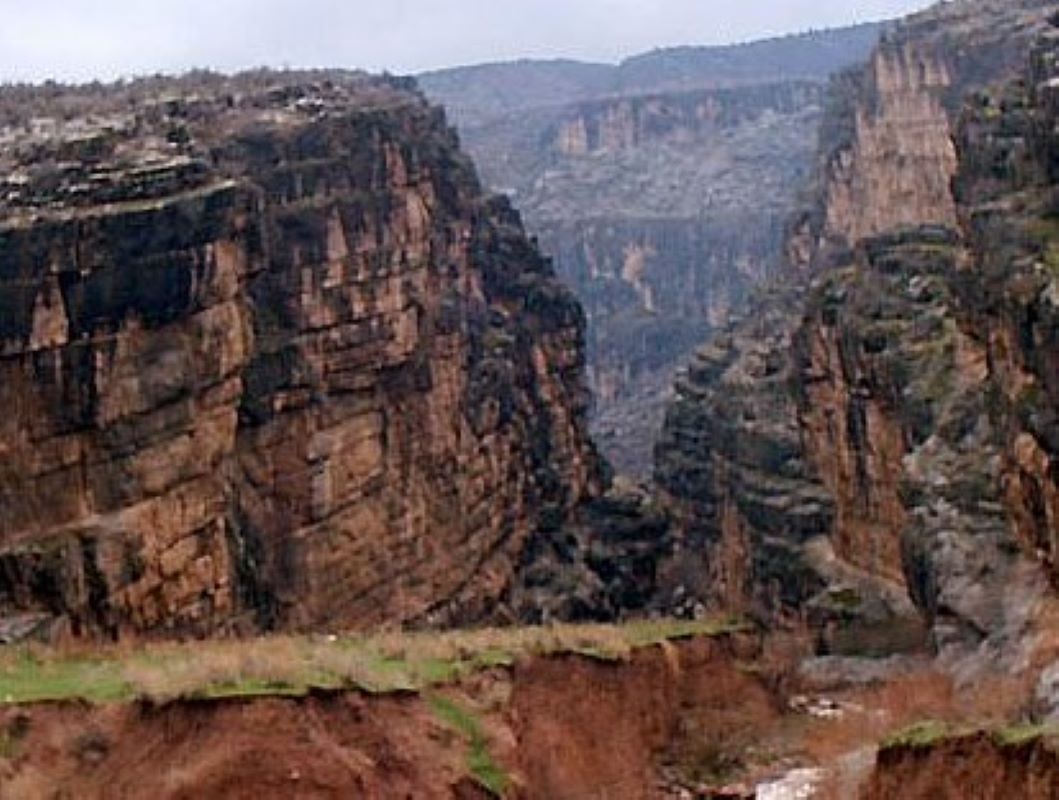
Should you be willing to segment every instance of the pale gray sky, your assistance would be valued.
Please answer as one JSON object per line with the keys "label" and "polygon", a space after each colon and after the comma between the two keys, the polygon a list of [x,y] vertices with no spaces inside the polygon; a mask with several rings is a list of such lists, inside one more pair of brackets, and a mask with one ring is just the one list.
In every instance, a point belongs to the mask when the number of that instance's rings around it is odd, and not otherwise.
{"label": "pale gray sky", "polygon": [[179,71],[197,66],[228,70],[265,65],[361,67],[403,73],[454,65],[523,57],[560,57],[612,61],[659,46],[726,43],[803,30],[897,16],[929,5],[929,0],[0,0],[0,81],[23,80],[112,78],[130,74]]}

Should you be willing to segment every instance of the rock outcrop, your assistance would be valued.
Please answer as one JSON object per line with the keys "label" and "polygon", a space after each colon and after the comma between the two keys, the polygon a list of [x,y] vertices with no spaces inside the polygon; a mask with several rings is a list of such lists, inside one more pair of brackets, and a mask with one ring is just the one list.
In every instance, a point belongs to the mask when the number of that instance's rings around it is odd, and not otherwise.
{"label": "rock outcrop", "polygon": [[1006,508],[1014,521],[1017,536],[1024,549],[1044,562],[1054,583],[1059,586],[1059,339],[1059,207],[1056,194],[1059,105],[1059,16],[1052,16],[1053,25],[1032,48],[1030,67],[1021,80],[975,96],[965,110],[957,142],[961,165],[956,187],[968,240],[976,257],[973,281],[961,281],[961,298],[975,329],[981,331],[990,366],[990,392],[1002,442],[1001,481]]}
{"label": "rock outcrop", "polygon": [[[1024,666],[1037,641],[1035,617],[1049,598],[1039,564],[1054,565],[1055,509],[1055,287],[1049,259],[1054,243],[1054,35],[1046,20],[1054,4],[954,2],[914,16],[887,35],[866,69],[838,76],[822,131],[822,150],[810,203],[791,222],[787,249],[795,286],[778,302],[759,304],[737,325],[700,354],[680,388],[656,457],[656,475],[692,552],[707,564],[700,574],[726,576],[696,588],[716,603],[731,602],[732,591],[759,612],[780,619],[799,606],[822,629],[827,647],[846,628],[861,648],[869,631],[884,632],[892,645],[909,640],[915,622],[901,596],[909,596],[931,630],[934,647],[952,658],[981,651]],[[765,497],[768,514],[753,513],[747,506],[754,497]]]}
{"label": "rock outcrop", "polygon": [[923,640],[922,627],[895,571],[871,572],[863,560],[845,558],[840,532],[847,530],[846,507],[807,446],[797,388],[805,378],[795,354],[802,332],[803,293],[795,288],[758,293],[749,315],[712,338],[677,382],[677,396],[669,408],[662,436],[656,448],[656,479],[663,507],[672,515],[675,556],[661,568],[663,587],[677,599],[689,594],[705,605],[739,609],[772,625],[811,623],[825,652],[860,654],[914,648]]}
{"label": "rock outcrop", "polygon": [[670,516],[658,506],[655,498],[641,486],[631,486],[619,478],[604,496],[578,506],[570,517],[543,521],[525,553],[514,583],[504,597],[494,621],[538,624],[556,622],[609,622],[661,612],[690,616],[694,611],[694,597],[689,603],[673,602],[665,594],[666,576],[660,567],[674,555]]}
{"label": "rock outcrop", "polygon": [[866,58],[878,35],[879,26],[865,26],[723,48],[681,48],[648,54],[612,67],[561,62],[524,62],[447,71],[421,77],[427,93],[453,110],[463,139],[490,187],[509,193],[526,215],[527,225],[584,304],[589,318],[588,351],[591,384],[598,404],[592,431],[619,472],[646,478],[669,387],[676,369],[715,326],[723,326],[730,312],[743,303],[750,288],[778,271],[786,223],[812,165],[815,132],[825,100],[825,81],[832,72]]}
{"label": "rock outcrop", "polygon": [[587,438],[582,310],[524,234],[519,217],[504,200],[485,198],[442,113],[404,83],[348,73],[263,73],[224,79],[211,75],[37,94],[9,90],[0,167],[0,397],[6,412],[0,422],[0,606],[5,614],[36,615],[80,633],[210,633],[234,629],[450,621],[477,617],[505,590],[542,515],[558,516],[599,489],[600,465]]}
{"label": "rock outcrop", "polygon": [[953,136],[959,114],[967,94],[1020,71],[1044,7],[1044,0],[1017,0],[1011,3],[972,2],[944,3],[911,17],[886,34],[865,68],[848,69],[833,80],[831,102],[821,128],[820,149],[810,204],[795,218],[787,248],[789,262],[803,267],[809,259],[818,266],[838,263],[861,241],[899,228],[933,225],[955,227],[957,219],[951,184],[958,165]]}

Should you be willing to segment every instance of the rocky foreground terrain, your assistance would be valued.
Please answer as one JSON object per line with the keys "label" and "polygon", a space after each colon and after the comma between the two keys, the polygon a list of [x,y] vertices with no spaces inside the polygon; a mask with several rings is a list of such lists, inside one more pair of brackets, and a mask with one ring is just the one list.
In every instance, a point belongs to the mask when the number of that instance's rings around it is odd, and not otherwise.
{"label": "rocky foreground terrain", "polygon": [[731,47],[667,49],[632,58],[616,66],[560,62],[521,62],[452,69],[419,77],[426,94],[448,107],[488,186],[509,194],[526,216],[527,225],[587,310],[589,381],[597,402],[592,432],[618,471],[645,479],[674,374],[709,333],[743,303],[750,288],[776,273],[781,265],[785,226],[812,166],[817,126],[827,102],[826,82],[832,73],[867,58],[882,28],[868,25]]}

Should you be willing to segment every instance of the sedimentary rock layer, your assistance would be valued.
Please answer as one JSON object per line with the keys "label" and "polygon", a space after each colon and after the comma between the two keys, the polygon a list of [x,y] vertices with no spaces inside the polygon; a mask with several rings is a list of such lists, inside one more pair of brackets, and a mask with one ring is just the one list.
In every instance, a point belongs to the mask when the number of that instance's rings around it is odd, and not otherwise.
{"label": "sedimentary rock layer", "polygon": [[[4,195],[0,207],[0,391],[6,411],[0,426],[0,602],[5,612],[37,613],[83,632],[211,632],[235,627],[349,625],[472,617],[503,591],[541,512],[558,514],[596,489],[599,466],[586,436],[582,310],[524,235],[518,215],[503,201],[486,199],[442,114],[405,85],[346,74],[260,74],[224,79],[208,76],[116,87],[102,100],[74,90],[41,100],[54,117],[17,120],[3,130]],[[70,113],[88,104],[92,117]]]}
{"label": "sedimentary rock layer", "polygon": [[[729,588],[772,616],[799,605],[842,623],[903,616],[899,596],[907,592],[930,626],[935,647],[954,654],[980,648],[1017,658],[1016,641],[1033,647],[1034,616],[1046,598],[1039,563],[1054,566],[1055,508],[1055,281],[1049,261],[1054,242],[1054,33],[1047,22],[1053,3],[947,3],[908,20],[885,38],[867,68],[835,80],[812,202],[792,223],[788,247],[794,285],[779,303],[763,301],[699,357],[680,384],[656,458],[656,474],[708,574],[735,572],[736,578],[708,582],[713,599],[729,601]],[[778,543],[795,555],[765,559],[774,572],[756,565]],[[747,513],[751,497],[768,498],[768,515]]]}
{"label": "sedimentary rock layer", "polygon": [[12,756],[0,760],[5,799],[26,800],[63,792],[81,798],[162,798],[279,796],[297,798],[368,798],[384,800],[397,796],[441,800],[474,800],[502,795],[530,800],[584,800],[602,789],[616,797],[641,800],[665,796],[662,765],[669,765],[680,747],[725,746],[734,737],[759,737],[778,716],[765,683],[738,662],[757,655],[754,641],[721,639],[677,642],[640,650],[620,661],[564,654],[525,659],[513,667],[470,676],[457,685],[437,687],[423,693],[316,692],[305,698],[260,697],[231,700],[176,701],[157,706],[133,703],[97,707],[76,703],[0,708],[0,726]]}
{"label": "sedimentary rock layer", "polygon": [[875,770],[869,783],[860,794],[861,800],[959,800],[968,797],[996,800],[1018,797],[1027,800],[1041,800],[1059,795],[1059,765],[1054,740],[1048,733],[1014,729],[999,733],[954,734],[923,743],[893,744],[880,752]]}

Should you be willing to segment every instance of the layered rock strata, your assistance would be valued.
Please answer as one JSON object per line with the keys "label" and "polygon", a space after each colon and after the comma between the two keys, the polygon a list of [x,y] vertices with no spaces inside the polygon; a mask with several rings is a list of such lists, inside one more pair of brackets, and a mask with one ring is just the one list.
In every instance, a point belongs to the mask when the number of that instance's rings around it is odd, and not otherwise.
{"label": "layered rock strata", "polygon": [[225,80],[210,75],[116,87],[102,100],[73,90],[40,100],[46,113],[5,127],[0,232],[0,391],[6,411],[0,427],[0,608],[60,622],[76,633],[175,632],[202,633],[258,627],[364,626],[384,622],[454,620],[478,615],[504,590],[542,513],[558,515],[597,489],[600,467],[586,434],[582,310],[524,235],[518,215],[503,201],[486,199],[443,116],[404,83],[342,73],[257,73]]}
{"label": "layered rock strata", "polygon": [[304,697],[265,696],[95,705],[79,701],[0,707],[0,727],[8,743],[0,764],[5,799],[24,800],[63,794],[93,800],[111,798],[182,800],[195,797],[387,798],[412,797],[427,800],[475,800],[504,797],[532,800],[581,800],[604,792],[632,800],[671,797],[672,772],[694,769],[694,755],[705,740],[723,752],[764,735],[779,715],[766,683],[743,666],[761,650],[751,636],[676,641],[639,649],[625,657],[561,654],[520,657],[515,665],[471,670],[455,685],[435,685],[424,691],[311,691]]}
{"label": "layered rock strata", "polygon": [[828,266],[842,261],[859,241],[897,229],[927,225],[956,226],[957,216],[951,185],[958,166],[953,134],[966,96],[992,83],[1013,77],[1025,67],[1026,55],[1050,4],[1042,0],[1018,0],[1006,3],[973,2],[943,3],[904,21],[885,34],[866,66],[846,70],[832,81],[831,100],[822,124],[814,184],[807,205],[793,220],[787,246],[788,261],[796,266]]}
{"label": "layered rock strata", "polygon": [[1016,797],[1034,800],[1053,797],[1059,794],[1059,765],[1053,731],[1015,728],[1008,731],[941,734],[923,741],[895,742],[881,749],[871,781],[860,791],[861,800],[915,800],[919,798],[945,800],[971,796],[992,800]]}
{"label": "layered rock strata", "polygon": [[[740,325],[699,356],[671,409],[656,460],[656,474],[691,546],[711,574],[734,572],[735,578],[708,581],[704,591],[715,602],[730,602],[730,587],[764,614],[783,617],[793,608],[821,614],[826,630],[891,617],[895,644],[908,640],[913,628],[899,597],[907,593],[930,628],[935,648],[953,655],[984,651],[1017,660],[1034,647],[1035,618],[1048,598],[1038,563],[1052,564],[1055,529],[1054,492],[1054,336],[1049,259],[1054,208],[1054,106],[1051,89],[1055,37],[1046,20],[1054,5],[1040,2],[1007,3],[945,4],[909,20],[888,35],[865,70],[836,78],[812,201],[791,226],[787,255],[805,280],[783,300],[787,312],[770,322],[775,306],[758,304]],[[779,577],[748,565],[776,539],[797,556],[768,558]],[[773,456],[747,455],[754,428],[765,431]],[[747,497],[770,497],[771,513],[763,519],[746,513]],[[995,84],[1010,87],[977,96],[966,106],[968,93]],[[807,540],[803,510],[828,509],[827,515],[813,514]],[[757,473],[748,490],[744,477],[748,461]]]}

